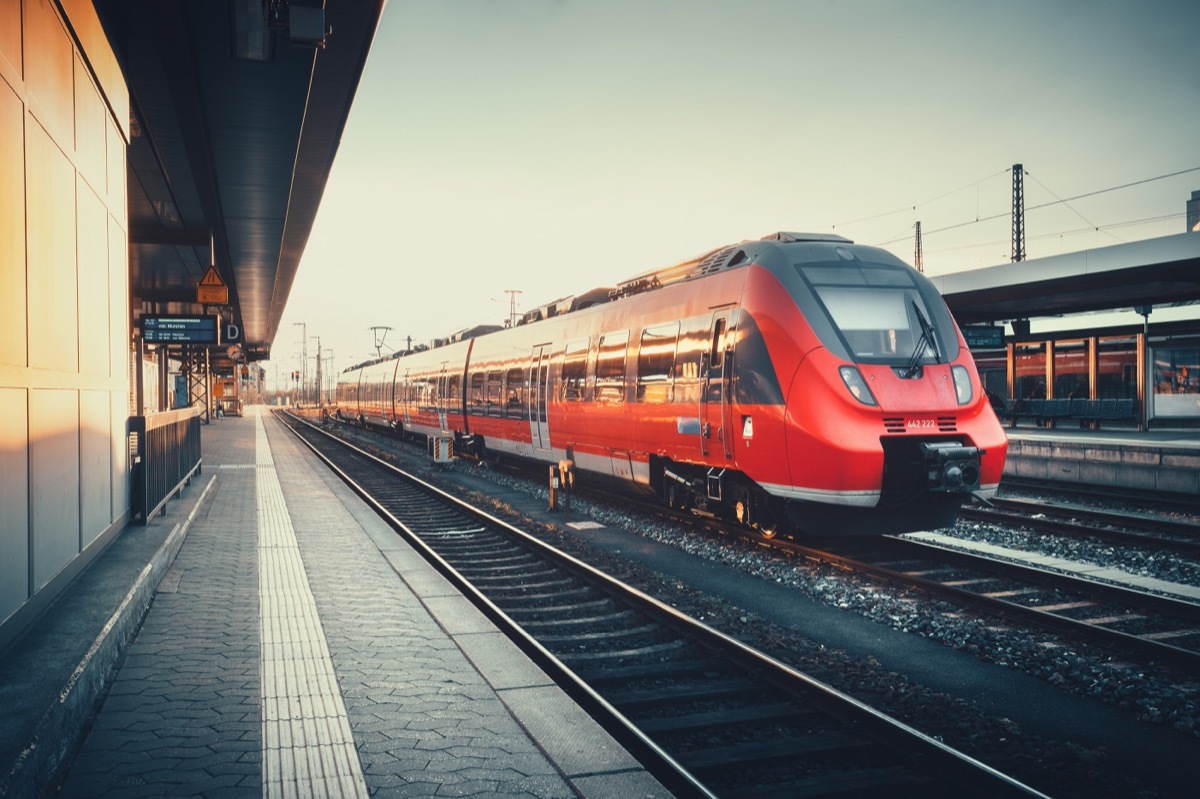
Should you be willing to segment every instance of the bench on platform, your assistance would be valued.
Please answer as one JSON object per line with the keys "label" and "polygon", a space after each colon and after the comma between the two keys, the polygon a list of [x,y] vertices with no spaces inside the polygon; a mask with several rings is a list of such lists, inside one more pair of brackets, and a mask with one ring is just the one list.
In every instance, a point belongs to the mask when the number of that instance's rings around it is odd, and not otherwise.
{"label": "bench on platform", "polygon": [[1106,422],[1137,422],[1138,418],[1134,400],[1130,398],[1093,400],[1089,399],[1068,398],[1064,399],[1012,399],[1004,401],[1003,419],[1012,427],[1016,427],[1019,419],[1035,420],[1040,424],[1065,420],[1077,420],[1081,427],[1086,426],[1096,429]]}

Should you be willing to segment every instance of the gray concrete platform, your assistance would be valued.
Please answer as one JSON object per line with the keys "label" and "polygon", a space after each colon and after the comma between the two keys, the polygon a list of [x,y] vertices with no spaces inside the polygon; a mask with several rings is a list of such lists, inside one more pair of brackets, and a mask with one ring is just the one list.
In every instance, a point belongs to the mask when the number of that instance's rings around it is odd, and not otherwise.
{"label": "gray concrete platform", "polygon": [[1009,440],[1008,456],[1004,471],[1005,477],[1056,481],[1127,490],[1143,490],[1194,495],[1200,492],[1200,428],[1134,430],[1130,429],[1089,430],[1060,426],[1055,428],[1022,427],[1005,429]]}
{"label": "gray concrete platform", "polygon": [[396,796],[649,797],[671,795],[484,617],[405,544],[270,416],[250,409],[246,417],[221,419],[203,430],[203,474],[148,527],[127,529],[55,606],[0,657],[0,698],[6,708],[0,728],[0,796],[140,797],[159,796]]}

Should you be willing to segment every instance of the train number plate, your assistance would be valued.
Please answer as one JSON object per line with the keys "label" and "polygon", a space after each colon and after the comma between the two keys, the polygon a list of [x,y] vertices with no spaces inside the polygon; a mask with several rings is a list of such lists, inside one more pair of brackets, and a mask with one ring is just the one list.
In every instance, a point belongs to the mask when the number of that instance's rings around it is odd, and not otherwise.
{"label": "train number plate", "polygon": [[908,419],[905,426],[910,429],[926,429],[936,427],[936,422],[932,419]]}

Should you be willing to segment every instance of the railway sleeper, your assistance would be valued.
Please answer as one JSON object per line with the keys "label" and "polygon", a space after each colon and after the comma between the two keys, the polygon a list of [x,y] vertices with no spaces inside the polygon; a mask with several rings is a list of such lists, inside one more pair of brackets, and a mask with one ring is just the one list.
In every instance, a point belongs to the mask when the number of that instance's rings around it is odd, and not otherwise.
{"label": "railway sleeper", "polygon": [[552,618],[564,616],[568,617],[584,611],[615,608],[613,601],[607,598],[603,598],[594,601],[577,603],[572,605],[542,608],[518,608],[506,609],[506,613],[515,620],[530,619],[541,621],[538,617]]}
{"label": "railway sleeper", "polygon": [[[874,796],[896,799],[949,795],[950,788],[933,779],[921,777],[900,767],[884,767],[812,776],[799,780],[787,782],[784,790],[788,795],[801,796],[811,799],[859,799]],[[780,785],[766,785],[736,792],[739,799],[776,799],[782,794]]]}
{"label": "railway sleeper", "polygon": [[[514,554],[510,551],[499,557],[485,557],[475,554],[469,556],[471,563],[481,569],[499,569],[512,566],[523,567],[539,562],[539,559],[525,552]],[[454,553],[454,557],[469,557],[459,553]]]}
{"label": "railway sleeper", "polygon": [[439,548],[443,551],[448,551],[464,557],[475,557],[498,553],[513,553],[513,544],[498,538],[491,539],[479,540],[474,539],[452,542],[439,542]]}
{"label": "railway sleeper", "polygon": [[650,624],[631,628],[628,627],[609,631],[601,631],[573,634],[560,634],[538,635],[538,641],[544,645],[557,644],[566,644],[603,641],[611,641],[634,638],[643,638],[653,633],[659,629],[658,625]]}
{"label": "railway sleeper", "polygon": [[525,573],[530,567],[539,564],[535,558],[525,558],[518,562],[509,562],[499,565],[490,565],[486,563],[481,564],[477,561],[472,560],[469,565],[455,565],[456,570],[465,575],[479,574],[484,575],[509,575]]}
{"label": "railway sleeper", "polygon": [[633,648],[605,652],[567,653],[559,653],[558,657],[565,663],[572,665],[582,663],[592,663],[640,658],[652,655],[658,655],[685,646],[685,642],[681,640],[666,641]]}
{"label": "railway sleeper", "polygon": [[421,538],[438,541],[440,545],[452,546],[457,542],[465,542],[476,543],[479,535],[488,532],[482,527],[473,527],[467,528],[447,527],[444,523],[433,529],[419,529],[427,526],[432,527],[435,520],[429,520],[426,526],[413,521],[409,523],[410,529]]}
{"label": "railway sleeper", "polygon": [[865,738],[851,739],[833,732],[821,732],[793,737],[773,736],[770,740],[736,744],[726,744],[715,747],[688,751],[680,754],[679,759],[694,775],[703,778],[733,767],[747,767],[752,764],[786,760],[789,766],[795,768],[799,759],[809,760],[817,767],[826,770],[836,767],[832,758],[843,757],[848,758],[864,749],[878,746]]}
{"label": "railway sleeper", "polygon": [[625,620],[633,616],[633,610],[623,610],[604,615],[562,619],[531,620],[522,623],[522,627],[528,630],[547,629],[559,629],[573,626],[614,624]]}
{"label": "railway sleeper", "polygon": [[559,588],[576,584],[575,580],[569,576],[564,575],[556,578],[535,583],[523,581],[518,585],[500,586],[496,586],[488,590],[500,594],[507,592],[518,593],[535,590],[539,591]]}
{"label": "railway sleeper", "polygon": [[[510,574],[482,574],[480,575],[471,577],[471,581],[479,583],[495,582],[499,582],[512,585],[514,577]],[[532,577],[540,579],[546,577],[554,576],[561,573],[549,567],[542,570],[530,573]],[[461,570],[460,566],[451,561],[451,565],[457,570]]]}
{"label": "railway sleeper", "polygon": [[702,676],[717,680],[723,673],[711,660],[701,659],[672,660],[638,663],[622,667],[608,668],[594,672],[581,672],[580,676],[597,689],[601,689],[605,686],[627,686],[632,683],[661,680],[677,680],[688,677]]}
{"label": "railway sleeper", "polygon": [[707,683],[684,682],[648,689],[606,692],[605,698],[623,711],[633,712],[642,709],[686,702],[713,702],[749,698],[761,693],[761,687],[747,680],[735,677]]}
{"label": "railway sleeper", "polygon": [[562,600],[568,598],[577,598],[596,594],[591,588],[586,586],[570,588],[565,590],[545,591],[535,593],[524,591],[524,587],[514,589],[508,596],[501,598],[493,596],[493,600],[519,602],[540,602],[548,600]]}
{"label": "railway sleeper", "polygon": [[813,714],[813,709],[802,708],[790,703],[771,703],[738,708],[700,712],[645,720],[636,724],[642,731],[650,735],[687,733],[737,724],[787,720]]}

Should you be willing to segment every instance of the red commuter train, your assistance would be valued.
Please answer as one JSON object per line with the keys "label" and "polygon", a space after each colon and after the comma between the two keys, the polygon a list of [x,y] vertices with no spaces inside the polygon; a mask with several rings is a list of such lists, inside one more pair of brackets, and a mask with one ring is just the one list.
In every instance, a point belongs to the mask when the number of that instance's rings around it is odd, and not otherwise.
{"label": "red commuter train", "polygon": [[531,311],[515,326],[469,331],[448,342],[351,367],[339,376],[338,417],[417,436],[453,436],[456,448],[487,456],[511,456],[554,464],[573,461],[579,482],[604,477],[656,495],[672,506],[735,519],[764,533],[879,534],[952,525],[967,495],[994,496],[1002,472],[1008,441],[985,396],[971,355],[943,300],[929,280],[888,252],[832,235],[779,233],[715,250],[700,258]]}

